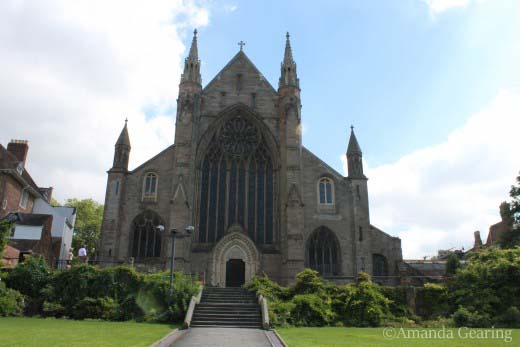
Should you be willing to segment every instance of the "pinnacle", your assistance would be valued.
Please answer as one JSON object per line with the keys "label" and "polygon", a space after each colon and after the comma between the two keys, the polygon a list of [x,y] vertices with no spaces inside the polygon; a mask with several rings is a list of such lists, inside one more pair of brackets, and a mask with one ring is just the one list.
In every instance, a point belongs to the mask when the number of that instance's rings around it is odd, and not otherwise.
{"label": "pinnacle", "polygon": [[354,128],[355,127],[351,126],[351,130],[349,142],[347,150],[347,156],[353,154],[357,154],[361,155],[362,153],[361,149],[357,140],[356,136],[354,132]]}
{"label": "pinnacle", "polygon": [[193,60],[198,60],[198,55],[197,36],[197,28],[196,30],[195,28],[193,37],[192,42],[189,53],[188,59]]}
{"label": "pinnacle", "polygon": [[286,34],[286,43],[284,57],[284,62],[283,60],[284,65],[287,64],[292,64],[294,63],[290,41],[290,36],[288,31]]}
{"label": "pinnacle", "polygon": [[127,125],[128,120],[126,118],[125,123],[125,124],[116,143],[116,146],[121,145],[125,145],[129,147],[130,147],[130,140]]}

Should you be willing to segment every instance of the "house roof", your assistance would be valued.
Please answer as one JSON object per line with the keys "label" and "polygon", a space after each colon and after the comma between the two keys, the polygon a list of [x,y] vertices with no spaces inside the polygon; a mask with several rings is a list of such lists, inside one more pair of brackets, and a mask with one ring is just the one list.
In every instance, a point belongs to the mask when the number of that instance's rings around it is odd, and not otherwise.
{"label": "house roof", "polygon": [[27,170],[24,168],[21,175],[19,174],[17,169],[20,161],[2,145],[0,143],[0,171],[4,171],[11,175],[23,185],[24,185],[24,188],[28,186],[33,196],[39,197],[45,199],[41,193],[39,188],[34,181]]}

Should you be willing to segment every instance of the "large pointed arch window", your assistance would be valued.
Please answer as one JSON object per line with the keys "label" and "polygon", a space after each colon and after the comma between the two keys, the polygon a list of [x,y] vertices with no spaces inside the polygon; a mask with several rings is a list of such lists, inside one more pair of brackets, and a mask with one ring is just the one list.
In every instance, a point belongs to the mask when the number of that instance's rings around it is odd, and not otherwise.
{"label": "large pointed arch window", "polygon": [[202,243],[213,243],[219,240],[230,226],[238,223],[256,244],[273,244],[275,232],[275,176],[272,155],[263,136],[258,128],[244,116],[236,116],[227,120],[215,134],[210,142],[201,166],[200,181],[199,218],[199,231],[198,240]]}
{"label": "large pointed arch window", "polygon": [[150,211],[146,211],[136,216],[132,223],[133,234],[132,243],[132,256],[135,258],[160,257],[162,236],[158,226],[161,225],[164,227],[164,223],[157,213]]}
{"label": "large pointed arch window", "polygon": [[388,267],[387,260],[385,256],[380,254],[373,254],[372,258],[373,268],[373,276],[388,276]]}
{"label": "large pointed arch window", "polygon": [[323,276],[327,276],[338,275],[340,272],[340,245],[334,233],[329,229],[325,227],[320,227],[311,234],[307,242],[307,255],[306,259],[307,263],[306,266],[319,272]]}

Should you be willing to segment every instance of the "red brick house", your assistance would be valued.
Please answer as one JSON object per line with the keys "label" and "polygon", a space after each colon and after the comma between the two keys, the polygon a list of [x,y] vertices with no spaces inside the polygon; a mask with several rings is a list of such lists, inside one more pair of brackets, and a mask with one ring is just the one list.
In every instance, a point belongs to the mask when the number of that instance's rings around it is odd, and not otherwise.
{"label": "red brick house", "polygon": [[[26,253],[41,254],[48,262],[52,267],[62,252],[61,248],[69,248],[72,237],[72,230],[75,219],[75,209],[73,212],[74,218],[65,218],[59,208],[54,208],[50,203],[52,196],[52,188],[39,188],[25,167],[29,147],[27,141],[21,140],[12,140],[6,148],[0,144],[0,220],[12,213],[17,213],[17,221],[9,242],[9,252],[5,253],[3,263],[11,267],[15,261],[12,256],[17,253],[20,261]],[[70,226],[72,221],[72,228],[67,229],[67,235],[63,233],[64,225]],[[54,232],[60,237],[53,237]],[[57,223],[52,224],[55,219]]]}

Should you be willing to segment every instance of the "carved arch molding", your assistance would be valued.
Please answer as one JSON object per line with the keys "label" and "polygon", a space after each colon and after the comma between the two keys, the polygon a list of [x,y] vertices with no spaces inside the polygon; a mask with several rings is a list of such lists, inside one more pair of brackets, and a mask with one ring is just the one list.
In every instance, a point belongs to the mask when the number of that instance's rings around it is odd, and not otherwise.
{"label": "carved arch molding", "polygon": [[259,254],[255,245],[241,230],[240,226],[235,226],[230,228],[229,232],[216,244],[212,251],[211,266],[211,284],[215,286],[225,287],[226,281],[226,264],[229,259],[241,259],[245,264],[245,283],[247,283],[256,275],[259,268]]}

